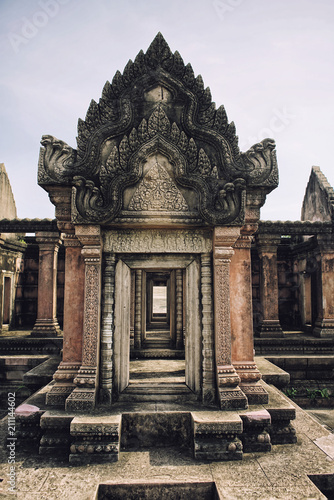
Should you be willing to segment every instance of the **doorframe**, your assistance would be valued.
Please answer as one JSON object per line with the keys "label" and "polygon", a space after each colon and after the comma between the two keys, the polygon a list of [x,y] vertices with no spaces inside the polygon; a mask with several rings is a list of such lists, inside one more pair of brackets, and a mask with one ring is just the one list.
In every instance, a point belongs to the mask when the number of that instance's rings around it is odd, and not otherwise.
{"label": "doorframe", "polygon": [[194,392],[200,395],[202,376],[202,332],[201,309],[201,282],[200,278],[201,272],[200,254],[166,254],[162,255],[148,254],[117,254],[118,259],[115,272],[115,318],[114,341],[114,378],[114,392],[121,393],[129,384],[130,356],[130,308],[131,286],[131,271],[137,269],[158,271],[180,269],[186,269],[186,288],[185,292],[186,300],[185,365],[186,385]]}

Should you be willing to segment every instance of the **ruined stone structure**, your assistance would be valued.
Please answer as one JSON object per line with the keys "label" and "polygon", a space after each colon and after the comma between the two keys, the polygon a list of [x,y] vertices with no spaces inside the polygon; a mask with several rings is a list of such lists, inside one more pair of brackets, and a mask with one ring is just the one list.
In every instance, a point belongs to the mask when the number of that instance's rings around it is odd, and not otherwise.
{"label": "ruined stone structure", "polygon": [[[260,221],[260,210],[269,194],[279,183],[274,140],[266,139],[241,153],[233,122],[229,123],[223,105],[217,109],[200,75],[196,78],[190,65],[185,65],[178,52],[172,53],[162,35],[158,34],[145,54],[141,52],[104,87],[99,103],[92,101],[84,121],[78,120],[77,150],[50,135],[42,136],[37,183],[46,190],[55,206],[56,220],[18,220],[15,213],[2,214],[0,230],[5,233],[35,233],[35,238],[25,238],[28,244],[1,240],[3,283],[2,323],[15,325],[31,324],[31,337],[24,350],[43,342],[63,340],[62,359],[45,394],[45,408],[20,424],[25,434],[28,426],[42,453],[53,453],[60,449],[69,455],[71,463],[82,463],[92,452],[110,461],[117,460],[120,444],[120,428],[125,429],[122,441],[131,440],[131,433],[145,427],[160,429],[161,440],[180,439],[174,428],[188,429],[182,436],[188,446],[191,439],[195,458],[240,459],[243,451],[269,451],[272,443],[293,443],[297,439],[290,423],[296,411],[263,383],[254,359],[254,332],[263,347],[267,340],[284,339],[286,330],[303,331],[326,340],[334,337],[334,239],[334,192],[318,167],[313,167],[304,200],[301,221]],[[167,417],[163,412],[144,416],[122,414],[122,402],[139,400],[146,386],[130,384],[131,359],[185,359],[185,380],[177,396],[204,409]],[[265,407],[256,418],[244,411],[253,404]],[[12,276],[11,295],[8,295],[8,275]],[[162,296],[162,306],[157,306],[156,295]],[[92,420],[88,413],[103,411]],[[228,410],[229,417],[219,410]]]}
{"label": "ruined stone structure", "polygon": [[[0,228],[0,268],[1,272],[0,287],[0,329],[5,330],[10,328],[13,324],[14,316],[18,314],[18,310],[15,311],[15,295],[19,274],[22,264],[24,251],[26,247],[25,243],[18,240],[18,235],[4,232]],[[0,164],[0,220],[7,219],[15,219],[17,215],[15,202],[11,187],[4,164]]]}
{"label": "ruined stone structure", "polygon": [[[146,304],[150,280],[162,273],[169,282],[169,307],[171,343],[185,348],[187,386],[204,402],[214,402],[217,394],[221,409],[245,408],[249,402],[264,402],[269,398],[258,381],[262,378],[253,360],[253,347],[250,250],[252,234],[256,231],[260,210],[268,193],[279,184],[274,140],[266,139],[243,154],[239,149],[233,122],[229,123],[223,106],[216,108],[201,76],[195,77],[191,66],[184,64],[178,52],[173,53],[159,33],[146,53],[140,52],[134,62],[129,61],[123,73],[117,72],[111,84],[107,81],[98,104],[92,101],[84,121],[79,120],[77,151],[51,136],[43,136],[37,182],[47,191],[56,208],[56,219],[66,247],[65,267],[64,358],[55,375],[56,383],[47,397],[50,404],[62,401],[68,410],[93,409],[98,397],[112,402],[129,384],[129,360],[131,316],[134,320],[134,347],[139,350],[146,336]],[[43,257],[39,264],[49,269],[44,273],[54,277],[54,263],[59,241],[57,233],[37,235]],[[43,309],[35,329],[56,329],[54,300],[50,297],[45,303],[54,310]],[[44,286],[40,277],[40,293],[44,298],[55,288]],[[46,316],[52,321],[45,325]]]}

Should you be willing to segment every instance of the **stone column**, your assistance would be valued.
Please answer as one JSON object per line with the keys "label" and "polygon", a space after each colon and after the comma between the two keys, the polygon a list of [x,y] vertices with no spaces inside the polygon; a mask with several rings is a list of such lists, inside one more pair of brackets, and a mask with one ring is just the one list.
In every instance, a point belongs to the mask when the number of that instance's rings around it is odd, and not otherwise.
{"label": "stone column", "polygon": [[100,402],[106,405],[110,405],[112,401],[112,382],[113,360],[113,342],[114,320],[114,302],[115,280],[115,254],[109,252],[104,254],[104,261],[105,263],[103,275],[102,308],[101,337],[100,372],[100,387],[99,398]]}
{"label": "stone column", "polygon": [[247,407],[247,399],[245,395],[238,386],[240,379],[232,364],[231,353],[231,330],[230,307],[230,263],[233,252],[233,245],[240,234],[240,229],[235,227],[215,227],[213,235],[214,282],[214,316],[215,338],[216,373],[217,379],[218,393],[221,410],[243,409]]}
{"label": "stone column", "polygon": [[256,237],[258,251],[260,259],[260,293],[262,320],[260,324],[260,337],[281,337],[283,334],[279,319],[279,305],[277,265],[277,248],[280,242],[280,237],[276,235],[258,234]]}
{"label": "stone column", "polygon": [[214,329],[213,306],[212,273],[212,258],[210,253],[201,254],[201,283],[202,305],[202,335],[203,343],[202,348],[203,362],[202,400],[204,404],[211,404],[215,402],[215,375],[214,352]]}
{"label": "stone column", "polygon": [[36,232],[36,239],[39,246],[39,263],[38,286],[38,296],[37,319],[31,335],[37,337],[50,337],[57,336],[60,332],[60,328],[56,316],[57,294],[57,264],[58,252],[61,241],[57,232]]}
{"label": "stone column", "polygon": [[132,350],[134,347],[134,334],[135,314],[135,271],[131,271],[131,289],[130,293],[131,297],[130,302],[130,349]]}
{"label": "stone column", "polygon": [[88,411],[94,409],[96,402],[96,397],[98,385],[99,366],[100,322],[101,282],[101,244],[100,227],[91,225],[78,225],[75,227],[76,235],[83,246],[81,252],[85,265],[84,308],[83,346],[82,357],[82,363],[78,373],[74,381],[76,387],[69,397],[67,398],[65,407],[67,411],[78,410]]}
{"label": "stone column", "polygon": [[141,349],[142,329],[142,270],[136,270],[135,273],[135,313],[134,336],[134,349]]}
{"label": "stone column", "polygon": [[74,228],[72,233],[68,233],[62,234],[65,250],[65,275],[64,298],[63,342],[63,358],[54,376],[55,383],[47,394],[46,401],[48,405],[64,405],[66,399],[72,392],[75,387],[73,380],[77,374],[81,365],[82,357],[83,310],[84,298],[84,290],[85,270],[84,263],[81,253],[81,244],[74,234]]}
{"label": "stone column", "polygon": [[334,303],[333,299],[334,295],[334,237],[331,235],[318,235],[317,239],[319,246],[319,252],[317,257],[318,265],[317,281],[318,285],[317,296],[318,297],[317,310],[318,315],[313,332],[317,337],[325,337],[334,336]]}
{"label": "stone column", "polygon": [[232,341],[232,363],[241,380],[240,387],[248,399],[248,404],[264,404],[268,403],[268,394],[259,382],[261,375],[254,361],[253,319],[252,302],[251,259],[250,248],[251,250],[251,234],[256,230],[256,226],[248,226],[240,231],[243,233],[238,239],[234,245],[234,253],[231,259],[230,281],[231,301],[231,319]]}
{"label": "stone column", "polygon": [[177,269],[176,272],[176,349],[183,349],[184,346],[183,341],[183,273],[182,269]]}

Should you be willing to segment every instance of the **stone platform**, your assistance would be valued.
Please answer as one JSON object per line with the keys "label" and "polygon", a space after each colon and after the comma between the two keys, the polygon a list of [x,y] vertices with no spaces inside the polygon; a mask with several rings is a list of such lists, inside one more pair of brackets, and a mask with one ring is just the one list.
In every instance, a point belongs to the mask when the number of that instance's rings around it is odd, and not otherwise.
{"label": "stone platform", "polygon": [[[59,498],[66,500],[90,500],[101,498],[99,494],[113,492],[146,491],[152,488],[173,488],[181,485],[183,490],[188,486],[190,491],[196,486],[209,491],[209,483],[214,483],[220,497],[226,500],[240,500],[246,498],[250,500],[271,500],[301,499],[326,500],[325,496],[308,477],[317,478],[318,484],[334,475],[334,462],[325,445],[332,442],[332,434],[300,408],[284,398],[295,409],[296,417],[294,424],[297,434],[297,443],[282,446],[273,444],[270,453],[244,453],[242,460],[233,461],[205,460],[196,459],[190,449],[172,441],[166,446],[161,447],[125,448],[120,450],[118,462],[71,465],[64,456],[38,454],[38,444],[25,454],[19,444],[16,449],[16,487],[14,495],[8,492],[8,473],[7,452],[5,448],[0,449],[0,477],[4,479],[0,484],[0,497],[6,500],[14,498],[29,500],[55,500]],[[1,423],[1,440],[7,439],[7,423],[5,418]],[[41,403],[43,395],[36,395],[35,403]],[[133,498],[124,494],[122,498]],[[320,448],[319,441],[325,442]],[[196,499],[193,493],[189,498]]]}
{"label": "stone platform", "polygon": [[252,405],[247,410],[235,411],[220,411],[214,407],[206,407],[191,400],[179,402],[151,401],[133,402],[123,401],[113,404],[109,410],[100,408],[88,414],[71,414],[61,410],[47,408],[45,404],[46,393],[51,389],[52,383],[47,386],[26,401],[40,410],[28,416],[17,416],[17,431],[18,445],[23,449],[34,449],[42,455],[59,455],[73,464],[97,463],[118,461],[121,451],[154,448],[161,448],[172,445],[190,451],[196,460],[241,460],[245,453],[260,452],[269,452],[273,444],[291,444],[297,441],[296,433],[291,423],[295,418],[295,407],[274,387],[262,382],[269,395],[269,405]]}

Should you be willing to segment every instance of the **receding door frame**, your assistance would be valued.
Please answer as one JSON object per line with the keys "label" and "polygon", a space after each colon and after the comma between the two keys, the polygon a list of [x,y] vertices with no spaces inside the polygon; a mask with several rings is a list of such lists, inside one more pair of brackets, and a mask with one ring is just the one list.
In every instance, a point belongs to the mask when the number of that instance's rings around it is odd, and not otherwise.
{"label": "receding door frame", "polygon": [[202,329],[201,318],[200,255],[180,254],[164,255],[124,254],[118,256],[115,273],[115,318],[114,341],[114,378],[114,392],[120,393],[129,385],[130,353],[130,307],[131,285],[131,270],[141,269],[145,271],[156,271],[179,269],[185,269],[186,279],[186,288],[185,292],[186,300],[185,356],[186,376],[186,383],[191,390],[198,394],[201,390],[202,368]]}

